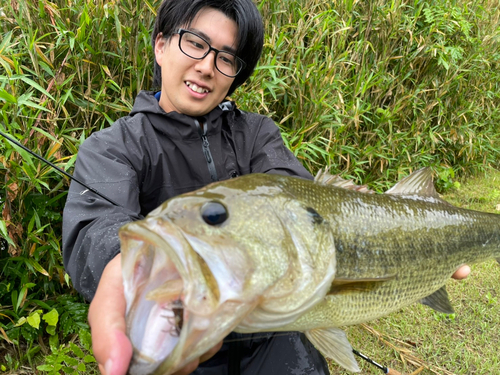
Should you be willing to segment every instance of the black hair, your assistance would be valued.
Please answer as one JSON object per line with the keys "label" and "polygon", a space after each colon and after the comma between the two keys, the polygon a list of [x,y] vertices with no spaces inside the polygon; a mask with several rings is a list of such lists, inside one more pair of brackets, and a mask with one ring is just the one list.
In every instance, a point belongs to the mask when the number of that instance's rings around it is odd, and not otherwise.
{"label": "black hair", "polygon": [[[154,50],[156,38],[160,32],[168,40],[181,27],[189,25],[200,11],[205,8],[212,8],[221,12],[227,17],[235,22],[238,27],[238,34],[236,40],[237,46],[236,55],[242,59],[246,64],[245,68],[237,75],[227,94],[231,95],[235,89],[245,82],[253,72],[262,52],[264,34],[262,18],[258,10],[252,0],[164,0],[158,11],[152,35],[152,45]],[[154,59],[154,66],[153,87],[161,87],[161,68]]]}

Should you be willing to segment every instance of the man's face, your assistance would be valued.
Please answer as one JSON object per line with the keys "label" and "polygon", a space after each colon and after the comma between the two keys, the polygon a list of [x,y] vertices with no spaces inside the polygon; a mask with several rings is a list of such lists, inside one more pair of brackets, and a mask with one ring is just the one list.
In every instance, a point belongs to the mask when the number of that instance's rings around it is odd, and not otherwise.
{"label": "man's face", "polygon": [[[217,106],[225,97],[234,79],[226,76],[219,72],[215,66],[215,52],[211,51],[204,59],[198,60],[186,56],[179,48],[179,35],[175,34],[168,41],[160,35],[156,38],[155,47],[155,58],[161,69],[162,80],[161,87],[162,91],[159,104],[166,113],[173,111],[195,117],[205,115]],[[220,11],[206,7],[200,11],[187,29],[205,37],[212,46],[219,50],[225,50],[228,46],[236,49],[237,26],[235,22],[227,17]]]}

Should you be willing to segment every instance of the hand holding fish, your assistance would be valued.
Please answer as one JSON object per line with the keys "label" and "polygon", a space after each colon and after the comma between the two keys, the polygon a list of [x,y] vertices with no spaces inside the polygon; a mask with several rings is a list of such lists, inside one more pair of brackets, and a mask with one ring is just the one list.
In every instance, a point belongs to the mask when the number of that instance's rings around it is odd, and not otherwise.
{"label": "hand holding fish", "polygon": [[[89,309],[88,319],[92,332],[93,351],[102,375],[126,375],[132,356],[132,346],[126,334],[126,328],[125,313],[126,305],[124,296],[121,269],[121,255],[119,254],[109,262],[104,271],[96,293]],[[191,362],[173,375],[187,375],[194,371],[199,364],[209,359],[220,349],[222,341],[199,358]]]}

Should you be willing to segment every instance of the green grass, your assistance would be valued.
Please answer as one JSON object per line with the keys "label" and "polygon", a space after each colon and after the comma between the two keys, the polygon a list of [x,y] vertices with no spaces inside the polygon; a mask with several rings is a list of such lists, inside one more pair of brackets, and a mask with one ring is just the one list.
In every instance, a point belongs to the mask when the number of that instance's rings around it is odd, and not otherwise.
{"label": "green grass", "polygon": [[[456,314],[449,316],[439,313],[423,305],[415,304],[388,316],[366,324],[378,333],[370,332],[363,326],[348,327],[346,331],[353,347],[377,362],[394,369],[404,374],[411,374],[423,367],[421,374],[500,374],[500,357],[497,344],[500,340],[500,266],[495,260],[473,266],[471,275],[464,281],[449,280],[447,288]],[[459,188],[451,191],[443,196],[447,201],[461,207],[483,211],[500,213],[500,176],[500,171],[490,170],[486,174],[462,181]],[[359,358],[363,374],[382,374],[381,370]],[[331,368],[332,375],[350,374],[332,363]]]}

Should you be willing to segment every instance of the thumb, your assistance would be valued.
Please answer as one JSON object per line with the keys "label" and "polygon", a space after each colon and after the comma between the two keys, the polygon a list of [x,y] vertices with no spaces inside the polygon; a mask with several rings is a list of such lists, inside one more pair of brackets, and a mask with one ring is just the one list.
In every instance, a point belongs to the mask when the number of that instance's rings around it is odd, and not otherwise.
{"label": "thumb", "polygon": [[126,326],[125,319],[126,303],[124,295],[121,271],[121,255],[119,254],[111,261],[107,265],[103,273],[93,300],[90,306],[88,318],[91,329],[94,355],[98,363],[101,373],[108,375],[126,375],[132,355],[132,346],[126,334]]}

